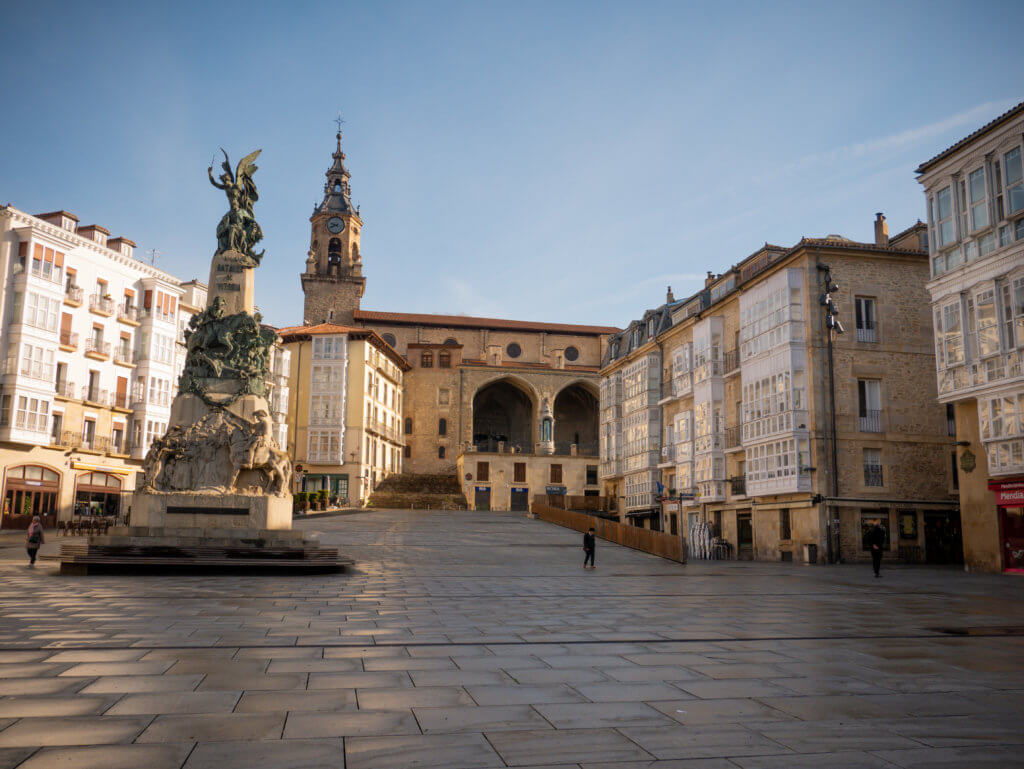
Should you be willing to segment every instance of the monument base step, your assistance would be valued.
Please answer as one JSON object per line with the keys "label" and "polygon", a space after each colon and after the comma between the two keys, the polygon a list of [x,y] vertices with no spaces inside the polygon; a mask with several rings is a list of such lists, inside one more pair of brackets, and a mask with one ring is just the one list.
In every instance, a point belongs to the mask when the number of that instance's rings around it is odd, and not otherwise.
{"label": "monument base step", "polygon": [[58,555],[42,555],[41,559],[60,562],[62,575],[136,572],[253,573],[338,572],[353,564],[352,559],[340,556],[336,548],[322,547],[314,540],[303,539],[302,532],[286,530],[224,530],[123,527],[104,535],[91,536],[86,544],[63,544]]}

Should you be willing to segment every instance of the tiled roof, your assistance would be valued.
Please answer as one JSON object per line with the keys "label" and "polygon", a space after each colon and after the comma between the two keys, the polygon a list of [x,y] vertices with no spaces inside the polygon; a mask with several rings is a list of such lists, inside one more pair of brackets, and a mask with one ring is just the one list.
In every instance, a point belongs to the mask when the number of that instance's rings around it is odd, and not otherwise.
{"label": "tiled roof", "polygon": [[1024,111],[1024,102],[1021,102],[983,126],[928,160],[920,164],[914,173],[921,174],[940,161],[944,159],[975,139],[985,134]]}
{"label": "tiled roof", "polygon": [[549,323],[453,315],[419,314],[356,310],[353,316],[359,321],[460,328],[483,328],[501,330],[513,330],[588,335],[616,334],[620,329],[613,327]]}
{"label": "tiled roof", "polygon": [[792,253],[805,246],[866,250],[919,255],[928,253],[926,251],[915,249],[899,248],[887,245],[883,246],[872,243],[854,241],[844,238],[829,237],[821,238],[810,238],[805,236],[795,245],[788,250],[786,254]]}
{"label": "tiled roof", "polygon": [[353,327],[329,323],[322,323],[318,325],[285,327],[277,330],[278,335],[286,342],[299,340],[318,335],[346,334],[357,339],[369,339],[373,344],[391,357],[403,370],[407,370],[411,367],[407,360],[373,330],[361,327]]}

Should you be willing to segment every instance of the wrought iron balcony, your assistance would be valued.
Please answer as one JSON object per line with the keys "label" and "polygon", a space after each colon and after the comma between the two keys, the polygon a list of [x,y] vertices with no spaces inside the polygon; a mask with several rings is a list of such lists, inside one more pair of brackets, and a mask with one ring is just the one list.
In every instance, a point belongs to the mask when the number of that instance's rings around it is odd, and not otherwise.
{"label": "wrought iron balcony", "polygon": [[135,351],[131,348],[120,346],[114,350],[114,362],[127,365],[134,365],[137,361]]}
{"label": "wrought iron balcony", "polygon": [[727,374],[740,368],[740,358],[738,349],[734,349],[726,352],[724,356],[724,370]]}
{"label": "wrought iron balcony", "polygon": [[745,476],[737,476],[729,479],[730,487],[730,492],[732,496],[746,496],[746,487]]}
{"label": "wrought iron balcony", "polygon": [[69,331],[61,330],[59,338],[59,342],[62,347],[77,349],[79,345],[79,336],[77,333],[73,333]]}
{"label": "wrought iron balcony", "polygon": [[96,294],[91,294],[89,300],[89,308],[91,312],[109,316],[114,314],[114,302],[112,298],[108,296]]}
{"label": "wrought iron balcony", "polygon": [[882,433],[882,414],[881,410],[867,410],[860,413],[860,432]]}
{"label": "wrought iron balcony", "polygon": [[874,343],[878,341],[877,328],[873,326],[869,328],[862,328],[858,327],[856,331],[857,342]]}
{"label": "wrought iron balcony", "polygon": [[55,393],[57,397],[74,400],[74,399],[78,399],[79,391],[75,384],[64,380],[58,380],[55,384]]}
{"label": "wrought iron balcony", "polygon": [[69,304],[77,305],[81,305],[83,300],[84,290],[79,286],[71,285],[73,286],[66,286],[65,289],[64,301]]}
{"label": "wrought iron balcony", "polygon": [[118,307],[118,320],[121,321],[133,324],[137,324],[139,321],[139,310],[136,306],[125,303],[121,303]]}
{"label": "wrought iron balcony", "polygon": [[864,464],[864,485],[870,487],[880,487],[884,485],[883,480],[883,468],[881,465],[869,464]]}
{"label": "wrought iron balcony", "polygon": [[111,353],[111,344],[96,338],[92,337],[87,339],[85,353],[109,358]]}
{"label": "wrought iron balcony", "polygon": [[82,400],[91,403],[99,405],[107,405],[109,401],[108,391],[97,387],[87,385],[82,388]]}

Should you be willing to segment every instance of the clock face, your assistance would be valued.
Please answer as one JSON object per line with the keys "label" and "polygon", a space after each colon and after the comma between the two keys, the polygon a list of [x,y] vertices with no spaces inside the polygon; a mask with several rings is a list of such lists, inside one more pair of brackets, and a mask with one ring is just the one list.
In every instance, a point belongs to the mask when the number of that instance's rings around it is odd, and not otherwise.
{"label": "clock face", "polygon": [[336,234],[341,232],[344,228],[344,220],[338,217],[331,217],[327,223],[327,227],[330,232]]}

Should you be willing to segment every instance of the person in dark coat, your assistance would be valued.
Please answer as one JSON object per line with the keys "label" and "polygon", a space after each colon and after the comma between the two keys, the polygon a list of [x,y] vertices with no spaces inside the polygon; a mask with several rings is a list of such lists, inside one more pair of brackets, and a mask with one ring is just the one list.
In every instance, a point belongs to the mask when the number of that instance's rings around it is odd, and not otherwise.
{"label": "person in dark coat", "polygon": [[28,528],[26,535],[26,549],[30,561],[29,566],[34,566],[38,551],[45,540],[43,527],[39,516],[34,516]]}
{"label": "person in dark coat", "polygon": [[874,573],[876,578],[880,577],[880,568],[883,551],[886,539],[885,531],[880,524],[876,522],[872,529],[868,532],[867,541],[870,548]]}
{"label": "person in dark coat", "polygon": [[592,526],[584,535],[583,540],[583,548],[585,553],[584,568],[587,568],[588,561],[591,569],[596,568],[594,564],[595,550],[595,530]]}

